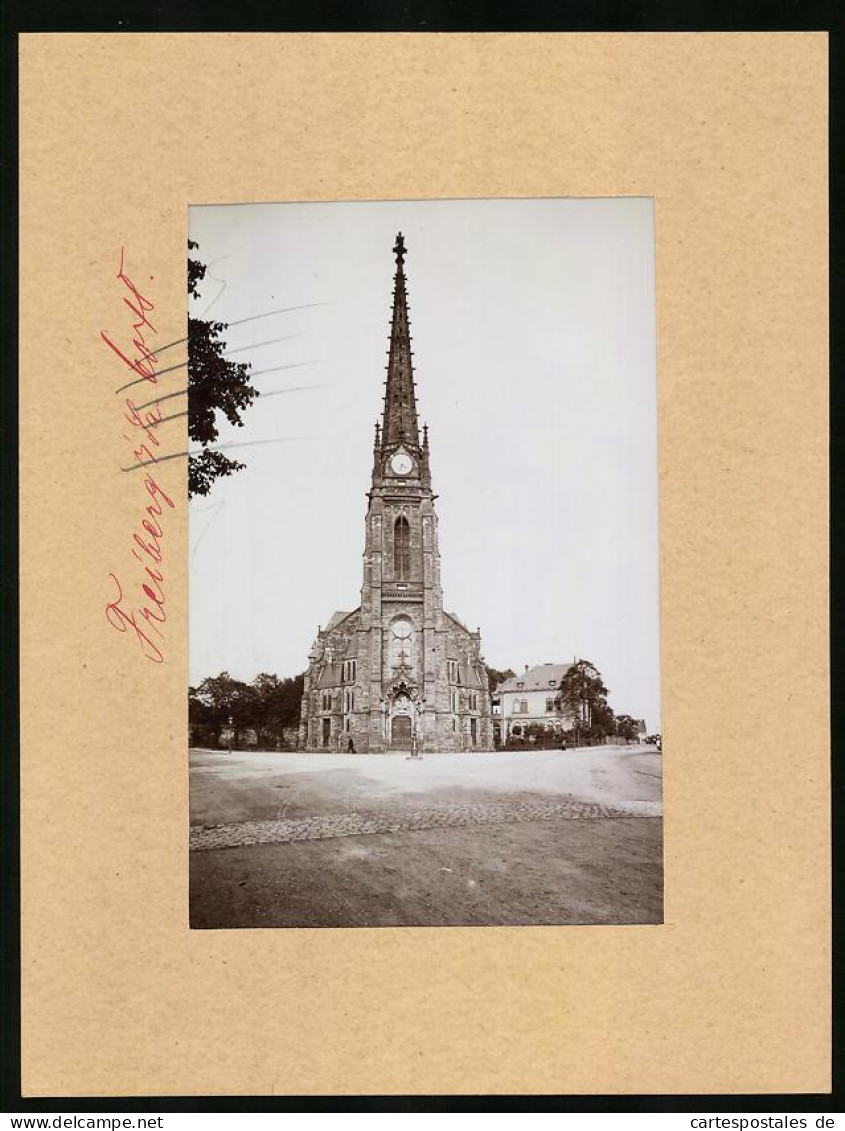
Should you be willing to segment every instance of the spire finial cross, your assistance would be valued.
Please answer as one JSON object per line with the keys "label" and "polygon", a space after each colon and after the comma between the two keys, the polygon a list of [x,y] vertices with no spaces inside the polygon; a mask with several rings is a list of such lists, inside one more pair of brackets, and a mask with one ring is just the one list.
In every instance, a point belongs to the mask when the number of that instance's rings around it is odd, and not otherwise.
{"label": "spire finial cross", "polygon": [[403,235],[400,230],[397,235],[396,242],[394,246],[393,251],[396,256],[397,266],[401,268],[403,263],[406,252]]}

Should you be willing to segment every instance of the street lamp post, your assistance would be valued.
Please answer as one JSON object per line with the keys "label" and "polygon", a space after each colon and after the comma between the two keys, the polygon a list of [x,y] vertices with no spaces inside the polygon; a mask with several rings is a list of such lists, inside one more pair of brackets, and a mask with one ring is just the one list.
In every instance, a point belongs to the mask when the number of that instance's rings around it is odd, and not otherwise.
{"label": "street lamp post", "polygon": [[423,702],[419,700],[415,700],[412,706],[412,732],[411,736],[412,742],[411,754],[405,760],[422,760],[422,756],[419,752],[419,727],[422,711]]}
{"label": "street lamp post", "polygon": [[232,752],[233,746],[233,717],[231,714],[228,719],[229,730],[228,749],[229,754],[233,753]]}

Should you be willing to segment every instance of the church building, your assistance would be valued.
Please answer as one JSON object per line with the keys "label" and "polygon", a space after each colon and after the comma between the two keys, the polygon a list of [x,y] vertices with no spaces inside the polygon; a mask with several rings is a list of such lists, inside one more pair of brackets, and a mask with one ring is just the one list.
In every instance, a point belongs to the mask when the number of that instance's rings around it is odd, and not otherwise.
{"label": "church building", "polygon": [[394,750],[445,751],[492,750],[493,744],[491,705],[487,674],[480,650],[480,636],[443,608],[437,524],[431,481],[428,427],[419,432],[411,353],[404,264],[406,252],[401,231],[395,243],[396,268],[388,368],[382,425],[376,424],[372,474],[365,525],[365,545],[360,607],[350,612],[336,612],[318,634],[309,654],[302,704],[299,743],[302,749],[374,753]]}

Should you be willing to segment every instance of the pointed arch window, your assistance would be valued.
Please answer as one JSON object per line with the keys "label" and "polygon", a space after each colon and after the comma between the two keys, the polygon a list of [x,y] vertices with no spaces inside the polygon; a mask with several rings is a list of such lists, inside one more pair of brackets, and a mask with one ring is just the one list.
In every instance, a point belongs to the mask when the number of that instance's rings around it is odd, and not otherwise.
{"label": "pointed arch window", "polygon": [[396,579],[404,580],[409,578],[410,572],[410,529],[408,521],[403,515],[396,520],[394,531],[394,574]]}

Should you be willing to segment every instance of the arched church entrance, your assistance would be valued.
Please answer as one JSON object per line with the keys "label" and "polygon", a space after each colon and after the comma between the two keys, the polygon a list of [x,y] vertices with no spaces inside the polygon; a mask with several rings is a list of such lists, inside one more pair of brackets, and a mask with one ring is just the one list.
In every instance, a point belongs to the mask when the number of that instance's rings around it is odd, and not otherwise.
{"label": "arched church entrance", "polygon": [[393,749],[402,750],[411,750],[412,740],[411,720],[409,716],[405,715],[396,715],[392,717],[391,736],[391,745]]}

